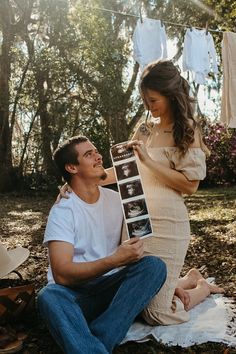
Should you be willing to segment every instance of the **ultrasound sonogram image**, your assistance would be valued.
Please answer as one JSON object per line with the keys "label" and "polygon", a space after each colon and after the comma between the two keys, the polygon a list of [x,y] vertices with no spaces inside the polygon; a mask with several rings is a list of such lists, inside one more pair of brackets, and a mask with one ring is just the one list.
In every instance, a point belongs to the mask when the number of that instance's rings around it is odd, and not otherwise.
{"label": "ultrasound sonogram image", "polygon": [[146,203],[144,198],[142,199],[141,199],[129,202],[123,204],[125,213],[125,216],[127,219],[136,217],[148,214]]}
{"label": "ultrasound sonogram image", "polygon": [[115,167],[118,181],[119,180],[120,180],[136,176],[139,174],[137,166],[135,159],[134,161],[127,162],[123,164],[117,165]]}
{"label": "ultrasound sonogram image", "polygon": [[145,219],[140,220],[133,222],[131,222],[127,224],[130,238],[138,236],[138,237],[142,237],[147,235],[151,233],[152,231],[149,217]]}
{"label": "ultrasound sonogram image", "polygon": [[131,148],[127,149],[126,145],[127,145],[126,141],[125,143],[115,145],[111,147],[111,152],[114,162],[129,158],[135,156],[133,148]]}
{"label": "ultrasound sonogram image", "polygon": [[126,224],[129,238],[137,236],[138,237],[147,237],[152,235],[152,228],[144,193],[142,186],[142,183],[138,168],[135,154],[133,148],[126,149],[128,141],[112,146],[110,150],[114,168],[116,173],[116,177],[120,195],[123,208],[124,220]]}
{"label": "ultrasound sonogram image", "polygon": [[143,194],[143,190],[142,188],[141,181],[139,180],[135,180],[130,182],[124,183],[119,185],[120,189],[121,197],[123,199],[131,198]]}

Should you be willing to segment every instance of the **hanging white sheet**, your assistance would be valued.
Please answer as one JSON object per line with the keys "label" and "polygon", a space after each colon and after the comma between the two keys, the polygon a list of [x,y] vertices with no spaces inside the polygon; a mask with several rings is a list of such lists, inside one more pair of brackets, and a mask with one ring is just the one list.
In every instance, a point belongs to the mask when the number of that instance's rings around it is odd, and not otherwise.
{"label": "hanging white sheet", "polygon": [[228,127],[232,128],[236,128],[236,67],[236,33],[230,32],[226,32],[223,34],[222,51],[223,78],[222,98],[221,105],[221,121],[225,123]]}

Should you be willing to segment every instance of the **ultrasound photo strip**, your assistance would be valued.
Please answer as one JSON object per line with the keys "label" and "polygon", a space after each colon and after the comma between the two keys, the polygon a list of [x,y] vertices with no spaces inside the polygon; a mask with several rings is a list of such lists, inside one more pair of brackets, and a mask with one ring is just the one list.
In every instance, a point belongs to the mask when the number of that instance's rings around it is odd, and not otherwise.
{"label": "ultrasound photo strip", "polygon": [[133,148],[129,149],[126,148],[128,142],[124,142],[111,147],[110,151],[116,177],[123,210],[124,218],[129,238],[135,237],[136,236],[144,238],[152,235],[152,226],[148,211],[141,179],[138,169],[136,158]]}

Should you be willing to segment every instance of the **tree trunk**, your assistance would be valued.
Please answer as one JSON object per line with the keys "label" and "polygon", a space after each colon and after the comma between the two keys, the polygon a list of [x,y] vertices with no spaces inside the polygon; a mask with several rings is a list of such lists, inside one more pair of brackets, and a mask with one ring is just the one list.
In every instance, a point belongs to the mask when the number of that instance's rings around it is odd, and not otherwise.
{"label": "tree trunk", "polygon": [[114,115],[116,116],[111,117],[111,124],[110,129],[111,127],[111,132],[114,142],[117,143],[123,142],[127,140],[129,136],[129,132],[128,130],[126,117],[125,112],[118,112]]}
{"label": "tree trunk", "polygon": [[9,91],[10,69],[10,51],[13,39],[13,35],[11,31],[9,7],[8,1],[2,1],[0,5],[0,11],[1,17],[4,17],[4,22],[2,19],[2,36],[3,38],[0,55],[0,192],[6,192],[12,189],[14,185],[13,176],[12,156],[11,151],[11,138],[9,122]]}
{"label": "tree trunk", "polygon": [[47,109],[47,104],[48,100],[47,95],[44,88],[44,83],[47,77],[47,72],[37,72],[37,86],[39,102],[39,112],[41,129],[42,147],[42,152],[44,167],[47,175],[51,176],[55,176],[56,170],[52,158],[52,151],[51,146],[52,138],[52,134],[50,126],[50,115]]}

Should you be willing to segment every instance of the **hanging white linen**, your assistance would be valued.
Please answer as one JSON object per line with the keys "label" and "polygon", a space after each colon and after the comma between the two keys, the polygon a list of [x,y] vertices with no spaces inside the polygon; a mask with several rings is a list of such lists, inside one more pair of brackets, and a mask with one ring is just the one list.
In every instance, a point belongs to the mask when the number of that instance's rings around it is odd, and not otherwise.
{"label": "hanging white linen", "polygon": [[213,39],[212,35],[208,31],[207,35],[205,29],[201,30],[195,28],[187,29],[184,39],[183,58],[183,72],[188,70],[192,72],[194,80],[197,84],[201,84],[204,85],[209,72],[212,71],[216,74],[218,73],[217,61],[217,57]]}
{"label": "hanging white linen", "polygon": [[160,59],[167,59],[167,37],[164,24],[161,24],[161,21],[159,20],[144,18],[141,23],[140,18],[137,22],[133,36],[133,48],[134,58],[139,64],[142,70],[145,66],[154,61]]}
{"label": "hanging white linen", "polygon": [[222,101],[221,102],[221,121],[225,123],[228,127],[232,128],[236,128],[236,98],[235,100],[236,94],[236,33],[230,32],[224,32],[223,36],[222,47],[222,54],[223,76]]}

